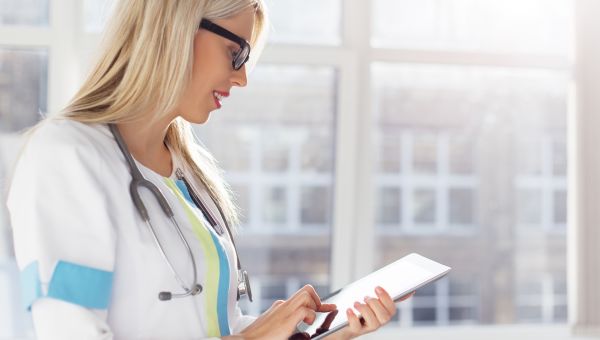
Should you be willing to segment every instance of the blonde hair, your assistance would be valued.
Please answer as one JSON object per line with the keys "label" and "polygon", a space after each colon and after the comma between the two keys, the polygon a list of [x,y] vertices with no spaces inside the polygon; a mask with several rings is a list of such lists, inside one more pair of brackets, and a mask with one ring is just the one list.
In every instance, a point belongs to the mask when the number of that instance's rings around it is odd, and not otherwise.
{"label": "blonde hair", "polygon": [[[250,8],[255,9],[255,26],[250,42],[253,47],[250,63],[254,63],[264,44],[267,21],[266,9],[263,0],[153,0],[119,0],[105,33],[99,58],[89,75],[68,106],[55,119],[69,119],[84,123],[118,123],[135,121],[146,117],[150,111],[153,121],[172,113],[191,77],[194,37],[202,17],[210,20],[228,18]],[[210,153],[197,142],[191,124],[178,117],[168,127],[165,141],[175,153],[181,157],[197,178],[207,189],[210,195],[222,210],[228,223],[235,228],[239,222],[237,210],[229,187],[223,179],[221,170]],[[35,127],[26,133],[31,135]]]}

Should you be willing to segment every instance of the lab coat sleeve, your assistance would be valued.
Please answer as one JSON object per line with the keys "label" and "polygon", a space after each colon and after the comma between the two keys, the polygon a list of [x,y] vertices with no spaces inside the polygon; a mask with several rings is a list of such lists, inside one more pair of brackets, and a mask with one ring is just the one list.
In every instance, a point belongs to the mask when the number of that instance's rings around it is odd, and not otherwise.
{"label": "lab coat sleeve", "polygon": [[[112,340],[114,336],[106,322],[106,311],[94,310],[84,308],[78,305],[55,299],[47,298],[41,298],[34,302],[31,309],[33,323],[37,336],[37,340],[71,339]],[[69,327],[65,327],[65,320],[69,321]]]}
{"label": "lab coat sleeve", "polygon": [[233,320],[232,321],[231,326],[232,334],[239,334],[257,319],[256,317],[247,315],[244,315],[239,307],[236,302],[236,309],[234,315],[235,315]]}
{"label": "lab coat sleeve", "polygon": [[[108,188],[111,180],[106,178],[107,172],[99,150],[83,132],[60,129],[61,125],[52,125],[48,127],[42,126],[32,135],[17,163],[7,202],[13,233],[16,259],[21,273],[22,306],[29,309],[36,303],[34,315],[36,328],[50,320],[55,323],[51,329],[55,331],[65,331],[76,324],[80,328],[96,329],[99,322],[104,322],[101,315],[93,311],[107,311],[111,293],[115,254],[116,235],[110,213]],[[51,305],[57,306],[57,311],[51,311]],[[44,338],[43,334],[38,333],[39,338]],[[40,331],[49,329],[41,326]]]}

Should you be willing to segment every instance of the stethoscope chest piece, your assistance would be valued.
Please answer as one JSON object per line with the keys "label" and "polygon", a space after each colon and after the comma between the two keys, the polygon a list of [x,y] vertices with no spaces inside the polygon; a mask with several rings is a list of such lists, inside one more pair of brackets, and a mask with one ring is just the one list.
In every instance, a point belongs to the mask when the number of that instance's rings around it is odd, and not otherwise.
{"label": "stethoscope chest piece", "polygon": [[237,300],[239,300],[243,295],[247,295],[251,303],[253,301],[251,287],[250,283],[249,276],[246,270],[241,270],[237,272],[240,277],[239,276],[238,287]]}

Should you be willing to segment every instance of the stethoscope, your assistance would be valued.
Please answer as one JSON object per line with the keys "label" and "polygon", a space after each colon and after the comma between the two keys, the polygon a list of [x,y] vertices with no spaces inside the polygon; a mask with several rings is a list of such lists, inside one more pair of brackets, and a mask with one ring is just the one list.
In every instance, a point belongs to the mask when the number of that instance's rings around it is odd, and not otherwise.
{"label": "stethoscope", "polygon": [[[174,293],[166,291],[159,292],[158,297],[160,301],[167,301],[173,298],[180,298],[197,295],[202,292],[203,288],[198,282],[196,262],[193,253],[174,216],[174,214],[168,202],[158,187],[150,181],[146,179],[137,166],[124,141],[115,123],[108,125],[117,143],[127,162],[131,172],[132,178],[130,185],[130,194],[133,202],[138,212],[150,230],[155,243],[165,261],[173,274],[183,289],[185,293]],[[175,228],[180,239],[184,245],[188,253],[192,263],[193,269],[193,283],[191,288],[186,285],[171,263],[167,256],[162,244],[158,238],[154,227],[150,220],[149,215],[138,191],[140,187],[144,187],[152,193]],[[219,205],[213,201],[217,207],[224,223],[230,239],[233,245],[237,261],[238,280],[237,297],[237,301],[246,294],[252,303],[252,295],[248,273],[242,269],[237,250],[229,225]],[[176,173],[177,177],[183,181],[194,203],[202,212],[213,228],[220,236],[224,233],[223,229],[212,215],[200,199],[184,176],[181,170],[177,168]]]}

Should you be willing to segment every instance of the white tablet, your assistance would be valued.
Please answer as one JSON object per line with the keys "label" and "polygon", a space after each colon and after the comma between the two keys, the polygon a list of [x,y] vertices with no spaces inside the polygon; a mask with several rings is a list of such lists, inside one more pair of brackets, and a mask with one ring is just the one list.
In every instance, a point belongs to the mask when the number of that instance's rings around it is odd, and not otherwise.
{"label": "white tablet", "polygon": [[301,322],[298,327],[298,331],[308,333],[312,339],[320,339],[348,325],[345,311],[349,308],[353,308],[358,316],[359,313],[353,307],[354,302],[358,301],[362,302],[365,296],[376,297],[374,290],[377,286],[383,287],[395,301],[419,288],[440,278],[447,274],[451,268],[415,253],[412,253],[352,283],[324,298],[321,302],[335,304],[339,313],[318,313],[316,319],[312,325]]}

